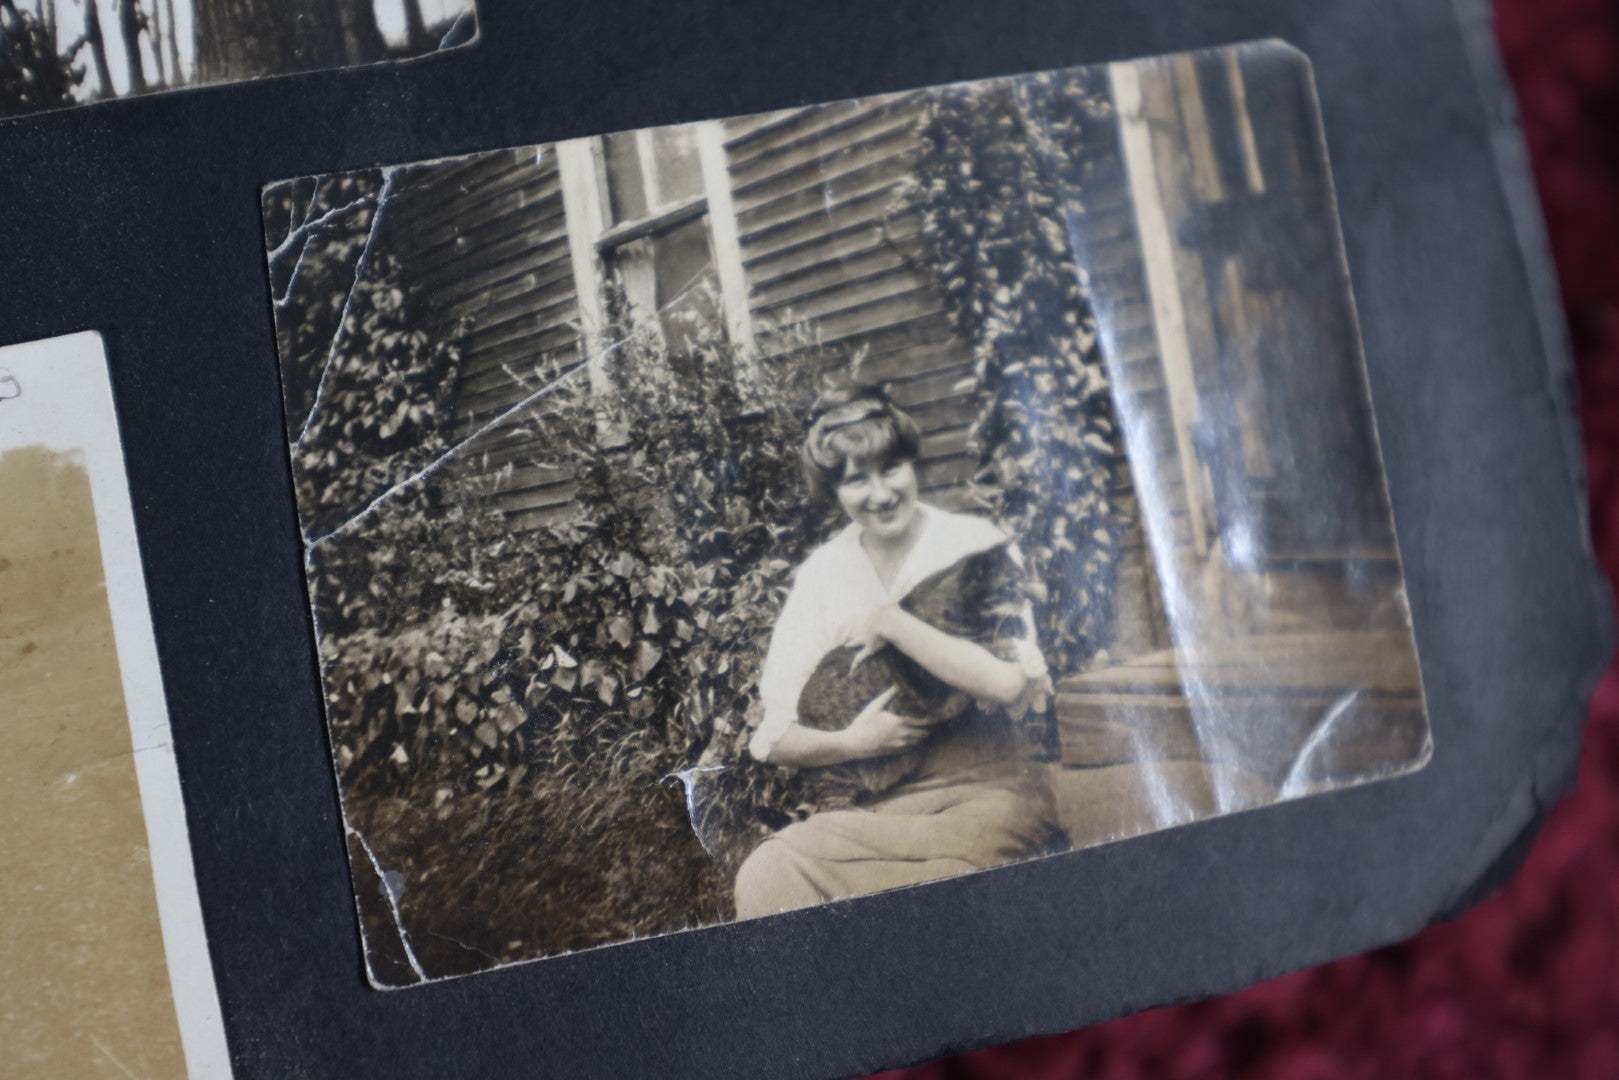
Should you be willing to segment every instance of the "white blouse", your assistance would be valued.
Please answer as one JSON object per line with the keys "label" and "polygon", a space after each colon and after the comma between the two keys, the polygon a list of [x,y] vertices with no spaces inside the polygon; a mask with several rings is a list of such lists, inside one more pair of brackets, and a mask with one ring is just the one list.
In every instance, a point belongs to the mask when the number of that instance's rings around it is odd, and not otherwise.
{"label": "white blouse", "polygon": [[[853,522],[805,559],[775,624],[759,680],[764,717],[750,740],[749,751],[755,759],[765,760],[783,734],[796,721],[798,696],[827,652],[849,643],[879,607],[900,599],[924,579],[968,557],[1006,542],[1007,536],[990,521],[922,504],[923,532],[901,564],[891,586],[885,587],[860,541],[861,531]],[[1024,620],[1030,631],[1019,649],[1019,660],[1035,693],[1049,686],[1049,676],[1034,634],[1032,617]]]}

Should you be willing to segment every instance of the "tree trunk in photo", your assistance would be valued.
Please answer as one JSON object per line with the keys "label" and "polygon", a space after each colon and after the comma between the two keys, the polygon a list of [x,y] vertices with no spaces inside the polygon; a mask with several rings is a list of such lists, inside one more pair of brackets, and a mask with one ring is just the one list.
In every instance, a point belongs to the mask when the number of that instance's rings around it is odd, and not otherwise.
{"label": "tree trunk in photo", "polygon": [[374,62],[387,57],[386,44],[377,25],[371,0],[194,0],[197,82],[207,82]]}
{"label": "tree trunk in photo", "polygon": [[58,38],[58,23],[55,5],[55,0],[41,0],[40,14],[42,23],[45,29],[48,41],[52,43],[53,48],[61,49]]}
{"label": "tree trunk in photo", "polygon": [[103,98],[115,96],[115,91],[108,62],[105,38],[101,28],[98,5],[98,0],[86,0],[86,8],[84,34],[90,48],[98,83],[97,96]]}
{"label": "tree trunk in photo", "polygon": [[118,15],[120,35],[125,49],[130,83],[130,94],[146,93],[148,87],[140,45],[140,37],[142,26],[142,17],[135,0],[118,0]]}
{"label": "tree trunk in photo", "polygon": [[178,24],[175,17],[174,0],[163,0],[164,12],[167,32],[166,37],[171,85],[180,86],[186,81],[181,62],[178,46]]}
{"label": "tree trunk in photo", "polygon": [[420,0],[401,0],[405,17],[407,46],[409,55],[421,55],[433,50],[433,44],[430,40],[424,16],[421,7]]}
{"label": "tree trunk in photo", "polygon": [[372,62],[388,57],[389,52],[388,45],[378,25],[372,0],[338,0],[345,41],[349,57],[348,64]]}
{"label": "tree trunk in photo", "polygon": [[168,66],[163,44],[166,29],[160,0],[153,0],[152,11],[148,14],[142,13],[146,19],[147,35],[153,59],[155,83],[159,86],[173,86],[173,75]]}

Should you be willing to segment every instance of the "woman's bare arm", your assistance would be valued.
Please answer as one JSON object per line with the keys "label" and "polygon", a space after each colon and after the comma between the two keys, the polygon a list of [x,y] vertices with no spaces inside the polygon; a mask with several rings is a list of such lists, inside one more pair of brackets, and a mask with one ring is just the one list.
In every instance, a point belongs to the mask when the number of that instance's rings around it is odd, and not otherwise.
{"label": "woman's bare arm", "polygon": [[870,625],[874,637],[886,640],[945,683],[981,701],[1006,706],[1015,704],[1029,688],[1029,676],[1018,662],[1002,659],[983,646],[940,630],[893,603],[879,610]]}
{"label": "woman's bare arm", "polygon": [[897,687],[891,687],[867,704],[847,728],[837,731],[824,731],[808,728],[796,722],[788,726],[761,759],[793,768],[832,765],[894,753],[914,745],[927,734],[928,721],[901,716],[887,710],[886,706],[897,691]]}

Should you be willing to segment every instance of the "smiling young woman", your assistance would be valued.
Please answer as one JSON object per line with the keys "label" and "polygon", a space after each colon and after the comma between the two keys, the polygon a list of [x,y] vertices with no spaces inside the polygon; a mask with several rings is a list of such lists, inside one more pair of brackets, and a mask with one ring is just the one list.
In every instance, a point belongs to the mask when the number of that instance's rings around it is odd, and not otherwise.
{"label": "smiling young woman", "polygon": [[[802,457],[812,493],[836,499],[850,523],[804,561],[775,626],[761,677],[764,718],[749,744],[754,757],[788,767],[814,770],[911,753],[915,761],[894,786],[865,794],[853,804],[814,813],[768,837],[741,867],[735,885],[739,919],[968,872],[1065,848],[1044,773],[1014,719],[1042,698],[1050,682],[1027,616],[1017,556],[1005,534],[987,520],[927,505],[920,500],[915,465],[921,443],[915,423],[878,388],[850,384],[824,394],[809,414]],[[858,647],[856,662],[889,645],[969,702],[928,715],[904,715],[890,708],[896,686],[854,707],[846,727],[824,731],[799,722],[800,695],[829,652]],[[914,590],[965,561],[998,555],[1010,572],[981,593],[985,610],[972,613],[988,632],[962,636],[929,623],[904,604]],[[1006,618],[1009,604],[1023,616]]]}

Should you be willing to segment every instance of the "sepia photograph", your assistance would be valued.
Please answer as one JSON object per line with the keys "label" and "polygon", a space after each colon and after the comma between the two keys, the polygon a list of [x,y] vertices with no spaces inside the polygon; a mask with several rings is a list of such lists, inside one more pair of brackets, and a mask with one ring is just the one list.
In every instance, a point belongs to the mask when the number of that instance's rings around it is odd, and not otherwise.
{"label": "sepia photograph", "polygon": [[565,953],[935,882],[1414,771],[1432,752],[1418,660],[1310,65],[1298,51],[1273,42],[1133,62],[1044,72],[274,183],[263,194],[266,257],[314,637],[368,975],[377,988],[399,988]]}
{"label": "sepia photograph", "polygon": [[339,68],[413,58],[472,42],[478,34],[473,0],[0,0],[0,120],[115,98],[313,70]]}
{"label": "sepia photograph", "polygon": [[231,1070],[197,891],[107,368],[99,335],[88,333],[0,348],[0,599],[0,830],[0,1016],[5,1036],[3,1073],[8,1076],[91,1077],[229,1077]]}

